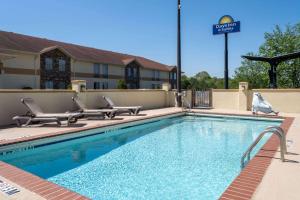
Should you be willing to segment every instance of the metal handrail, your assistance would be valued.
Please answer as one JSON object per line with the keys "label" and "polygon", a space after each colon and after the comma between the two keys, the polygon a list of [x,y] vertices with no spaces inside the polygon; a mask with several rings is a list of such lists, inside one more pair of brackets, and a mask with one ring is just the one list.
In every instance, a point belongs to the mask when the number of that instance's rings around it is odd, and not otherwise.
{"label": "metal handrail", "polygon": [[287,153],[286,145],[285,134],[282,128],[273,126],[267,128],[261,133],[260,134],[247,150],[246,150],[241,159],[241,167],[243,168],[245,167],[245,163],[244,161],[247,156],[247,162],[249,162],[250,158],[251,152],[253,149],[259,142],[266,133],[275,133],[278,137],[280,141],[280,145],[281,161],[284,162],[284,154]]}
{"label": "metal handrail", "polygon": [[281,127],[277,126],[270,126],[266,128],[268,129],[266,130],[270,130],[275,129],[281,133],[284,143],[283,150],[286,155],[287,153],[286,138],[285,132],[284,131]]}

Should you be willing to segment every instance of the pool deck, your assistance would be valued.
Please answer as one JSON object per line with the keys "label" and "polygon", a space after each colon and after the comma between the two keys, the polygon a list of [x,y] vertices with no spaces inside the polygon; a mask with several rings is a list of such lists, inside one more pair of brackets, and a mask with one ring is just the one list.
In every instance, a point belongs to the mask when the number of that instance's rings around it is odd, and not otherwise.
{"label": "pool deck", "polygon": [[[287,138],[287,149],[289,153],[286,157],[287,162],[280,162],[280,153],[276,150],[278,146],[277,138],[271,138],[263,148],[264,152],[260,151],[259,155],[254,158],[243,171],[234,181],[224,193],[220,199],[230,199],[281,199],[299,199],[300,195],[300,191],[298,188],[300,181],[300,114],[288,113],[280,113],[280,116],[286,117],[284,128],[288,129]],[[25,128],[18,128],[14,126],[0,128],[0,146],[11,144],[64,134],[71,134],[71,132],[75,132],[130,122],[183,112],[182,108],[165,108],[143,111],[137,116],[131,116],[125,115],[117,116],[115,120],[91,120],[81,119],[75,124],[70,127],[63,126],[59,127],[51,123],[43,126],[37,125]],[[0,191],[0,199],[31,199],[35,200],[42,199],[85,199],[85,198],[73,192],[39,178],[10,165],[0,162],[0,180],[18,188],[20,192],[10,196],[5,194]],[[226,110],[216,109],[207,110],[193,109],[192,112],[232,115],[251,115],[251,112],[247,111]]]}

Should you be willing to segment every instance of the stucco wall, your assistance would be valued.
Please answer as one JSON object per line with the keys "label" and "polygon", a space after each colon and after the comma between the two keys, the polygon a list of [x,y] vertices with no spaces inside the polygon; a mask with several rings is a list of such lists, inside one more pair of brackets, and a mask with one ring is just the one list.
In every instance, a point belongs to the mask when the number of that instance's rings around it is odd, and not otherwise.
{"label": "stucco wall", "polygon": [[34,89],[39,88],[40,84],[40,78],[39,76],[29,75],[10,74],[9,74],[0,74],[0,78],[2,82],[2,88],[5,89],[21,89],[25,87],[30,87]]}
{"label": "stucco wall", "polygon": [[33,98],[36,102],[42,109],[45,112],[62,112],[71,111],[76,108],[71,99],[75,94],[75,92],[68,90],[58,90],[54,91],[38,90],[0,90],[0,126],[6,125],[14,123],[12,120],[13,116],[25,114],[27,112],[26,107],[22,104],[20,100],[27,97]]}
{"label": "stucco wall", "polygon": [[[264,99],[268,101],[272,105],[275,110],[282,112],[300,113],[300,89],[255,89],[242,92],[238,90],[225,90],[212,90],[212,100],[213,108],[220,109],[229,109],[238,110],[242,108],[246,108],[243,110],[251,110],[252,100],[253,96],[253,92],[260,92]],[[246,94],[249,96],[246,98],[239,98],[240,96]],[[241,100],[246,102],[240,102]],[[248,105],[246,106],[240,106],[242,105]]]}
{"label": "stucco wall", "polygon": [[260,92],[263,97],[272,105],[274,109],[281,112],[285,112],[300,113],[300,89],[258,89],[256,90],[252,90],[252,91],[249,96],[250,104],[251,105],[252,98],[253,94],[253,92]]}
{"label": "stucco wall", "polygon": [[[0,74],[0,78],[2,83],[0,84],[0,88],[7,89],[21,89],[24,87],[39,88],[40,84],[39,85],[40,81],[38,73],[40,67],[39,56],[30,54],[11,53],[10,55],[15,57],[14,58],[2,60],[3,66],[4,67],[3,74]],[[33,75],[36,74],[38,75]]]}
{"label": "stucco wall", "polygon": [[4,67],[16,68],[29,69],[34,69],[35,64],[39,69],[39,60],[38,56],[34,55],[26,54],[19,54],[15,53],[17,54],[11,54],[16,57],[15,58],[9,59],[2,61],[4,65]]}
{"label": "stucco wall", "polygon": [[213,108],[220,109],[234,109],[238,110],[239,107],[238,102],[239,98],[238,94],[238,90],[234,90],[228,89],[230,90],[217,89],[213,89],[212,92],[212,104]]}
{"label": "stucco wall", "polygon": [[139,105],[143,106],[143,109],[147,109],[160,108],[168,106],[166,95],[166,92],[163,90],[121,90],[115,89],[117,90],[93,90],[78,94],[80,98],[81,98],[86,101],[87,106],[91,108],[103,107],[107,105],[105,103],[102,99],[102,96],[107,96],[111,98],[114,102],[116,105],[125,106],[132,106]]}
{"label": "stucco wall", "polygon": [[[18,115],[24,115],[27,111],[26,107],[20,102],[21,98],[29,97],[34,99],[37,104],[41,107],[44,112],[62,112],[78,110],[71,98],[76,95],[75,91],[69,90],[0,90],[0,126],[13,124],[12,117]],[[154,90],[120,90],[117,89],[113,90],[94,90],[83,92],[78,94],[82,101],[86,103],[89,108],[97,108],[107,106],[102,99],[102,96],[108,96],[114,101],[116,105],[125,106],[132,106],[139,105],[143,106],[143,109],[153,109],[174,106],[174,91]],[[190,94],[188,98],[190,99]]]}

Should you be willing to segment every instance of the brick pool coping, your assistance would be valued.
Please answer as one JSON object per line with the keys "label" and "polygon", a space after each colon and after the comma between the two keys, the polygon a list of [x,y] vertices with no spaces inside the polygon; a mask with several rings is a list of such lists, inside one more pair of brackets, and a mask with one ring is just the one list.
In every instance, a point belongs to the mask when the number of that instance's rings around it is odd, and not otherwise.
{"label": "brick pool coping", "polygon": [[[257,188],[261,182],[272,160],[273,160],[279,146],[279,141],[277,137],[273,134],[270,139],[266,142],[260,150],[250,161],[246,166],[240,173],[231,183],[220,197],[220,200],[246,200],[252,198]],[[287,133],[294,119],[293,117],[285,117],[280,127]]]}
{"label": "brick pool coping", "polygon": [[132,122],[136,122],[154,118],[183,113],[185,113],[185,111],[171,111],[173,112],[169,112],[166,114],[158,114],[149,116],[145,116],[140,118],[132,119],[128,119],[121,121],[116,122],[116,121],[110,124],[106,124],[90,126],[78,128],[74,128],[69,130],[58,131],[40,135],[25,137],[14,139],[8,140],[4,140],[0,141],[0,147],[26,142],[54,137],[77,133],[77,132],[86,131],[94,129],[108,127],[113,126],[120,125]]}
{"label": "brick pool coping", "polygon": [[[271,137],[256,155],[232,182],[219,199],[225,200],[232,199],[240,200],[251,199],[255,191],[262,179],[275,154],[279,144],[278,140],[273,134]],[[0,175],[28,190],[37,194],[46,199],[55,200],[65,200],[70,199],[83,200],[88,198],[54,183],[50,182],[30,173],[4,162],[0,161]],[[164,114],[154,115],[137,119],[127,120],[110,124],[100,125],[81,128],[75,128],[71,130],[55,132],[38,136],[33,136],[6,141],[1,141],[0,146],[3,146],[41,139],[49,138],[62,135],[71,134],[81,131],[84,131],[92,129],[106,127],[144,120],[159,117],[182,113],[186,111],[177,111]],[[259,116],[257,117],[276,118],[281,118],[284,120],[281,126],[287,134],[287,132],[294,119],[292,117],[264,116]],[[216,113],[204,112],[200,111],[195,113],[218,115],[245,116],[254,116],[245,114]]]}
{"label": "brick pool coping", "polygon": [[70,200],[68,199],[77,200],[88,200],[89,198],[83,196],[77,193],[63,187],[54,183],[48,181],[30,173],[13,166],[7,163],[0,161],[0,175],[7,179],[28,190],[35,193],[44,198],[50,200]]}

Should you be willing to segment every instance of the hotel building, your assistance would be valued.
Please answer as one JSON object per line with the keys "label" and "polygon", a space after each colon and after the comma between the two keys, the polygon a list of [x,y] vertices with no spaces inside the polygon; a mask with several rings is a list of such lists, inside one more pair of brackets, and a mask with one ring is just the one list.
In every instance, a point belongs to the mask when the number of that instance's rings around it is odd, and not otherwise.
{"label": "hotel building", "polygon": [[165,65],[143,57],[124,54],[108,51],[72,44],[35,37],[8,32],[0,31],[0,89],[20,89],[24,88],[43,89],[65,89],[69,87],[72,80],[86,80],[87,85],[87,89],[112,89],[117,88],[118,80],[124,80],[128,88],[133,89],[145,88],[152,89],[161,88],[162,83],[169,82],[172,88],[176,88],[176,67]]}

